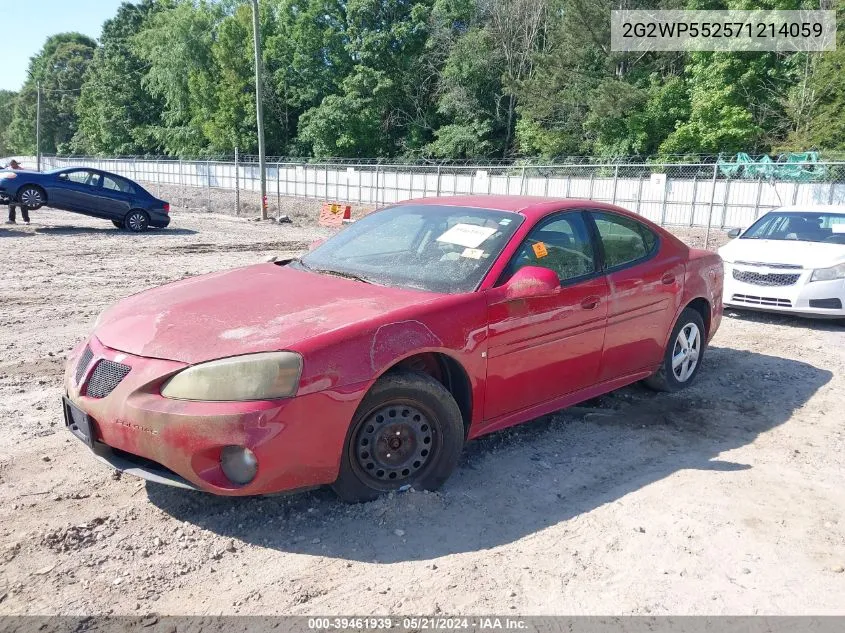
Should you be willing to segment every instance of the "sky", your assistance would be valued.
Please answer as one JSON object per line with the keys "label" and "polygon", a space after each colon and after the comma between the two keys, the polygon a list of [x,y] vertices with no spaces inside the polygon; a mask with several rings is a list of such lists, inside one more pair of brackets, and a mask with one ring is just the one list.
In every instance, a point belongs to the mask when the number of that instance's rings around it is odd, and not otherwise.
{"label": "sky", "polygon": [[40,50],[49,36],[61,32],[77,31],[96,39],[100,35],[103,22],[114,16],[123,0],[4,0],[1,6],[3,34],[0,55],[0,89],[18,90],[24,82],[30,59]]}

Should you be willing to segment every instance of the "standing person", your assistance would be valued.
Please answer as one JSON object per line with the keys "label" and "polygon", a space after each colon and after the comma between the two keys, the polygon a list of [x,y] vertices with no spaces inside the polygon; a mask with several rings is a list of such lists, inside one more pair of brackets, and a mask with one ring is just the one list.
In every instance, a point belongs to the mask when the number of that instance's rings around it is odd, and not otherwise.
{"label": "standing person", "polygon": [[[7,224],[16,224],[16,206],[20,207],[23,221],[25,225],[30,225],[29,210],[25,205],[16,205],[13,199],[9,205],[9,212]],[[20,164],[14,159],[12,159],[9,164],[8,168],[16,171],[22,169]]]}

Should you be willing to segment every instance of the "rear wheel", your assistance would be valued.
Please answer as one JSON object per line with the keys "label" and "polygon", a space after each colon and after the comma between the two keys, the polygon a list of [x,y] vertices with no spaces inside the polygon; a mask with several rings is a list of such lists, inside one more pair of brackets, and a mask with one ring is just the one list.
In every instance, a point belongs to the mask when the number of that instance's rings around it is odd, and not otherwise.
{"label": "rear wheel", "polygon": [[649,387],[659,391],[670,392],[678,391],[688,386],[692,383],[700,368],[706,344],[705,336],[705,329],[702,317],[697,311],[687,307],[681,314],[671,333],[662,364],[658,372],[644,381]]}
{"label": "rear wheel", "polygon": [[340,498],[351,503],[373,500],[381,494],[407,486],[431,490],[441,486],[455,469],[463,446],[464,435],[462,418],[457,403],[444,386],[428,375],[407,371],[390,372],[377,381],[360,405],[348,433],[341,461],[340,474],[332,487]]}
{"label": "rear wheel", "polygon": [[138,233],[146,231],[149,226],[149,217],[145,211],[141,210],[131,210],[124,220],[124,225],[127,230]]}
{"label": "rear wheel", "polygon": [[34,185],[26,185],[18,193],[18,201],[29,210],[37,210],[44,206],[46,199],[45,192],[39,187]]}

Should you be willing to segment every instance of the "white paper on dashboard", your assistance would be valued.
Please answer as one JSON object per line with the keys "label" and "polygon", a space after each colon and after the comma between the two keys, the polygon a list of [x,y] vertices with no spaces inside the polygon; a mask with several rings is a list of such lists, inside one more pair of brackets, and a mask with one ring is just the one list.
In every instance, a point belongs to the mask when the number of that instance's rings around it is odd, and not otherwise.
{"label": "white paper on dashboard", "polygon": [[475,249],[498,230],[498,229],[467,224],[456,224],[440,236],[436,241],[454,244],[468,248]]}

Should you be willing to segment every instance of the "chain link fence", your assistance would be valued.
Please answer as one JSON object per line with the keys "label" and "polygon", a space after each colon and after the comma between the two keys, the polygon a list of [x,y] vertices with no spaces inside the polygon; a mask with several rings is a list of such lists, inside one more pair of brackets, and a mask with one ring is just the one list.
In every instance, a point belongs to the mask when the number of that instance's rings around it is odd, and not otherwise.
{"label": "chain link fence", "polygon": [[[695,163],[567,163],[563,164],[495,163],[486,164],[448,163],[382,163],[374,161],[350,161],[310,162],[269,159],[266,174],[269,206],[284,209],[283,199],[296,198],[358,204],[372,209],[412,198],[473,194],[542,196],[585,199],[613,203],[636,212],[661,225],[722,228],[747,227],[762,214],[776,207],[792,205],[845,204],[845,162],[792,163],[782,168],[765,170],[721,162]],[[90,167],[113,172],[137,181],[177,206],[241,214],[260,212],[260,169],[256,157],[212,157],[202,160],[138,157],[109,158],[44,156],[41,168]]]}

